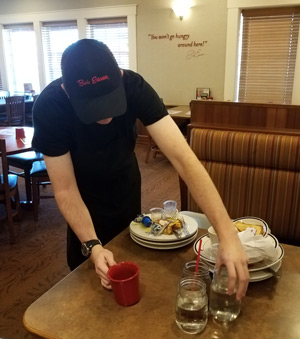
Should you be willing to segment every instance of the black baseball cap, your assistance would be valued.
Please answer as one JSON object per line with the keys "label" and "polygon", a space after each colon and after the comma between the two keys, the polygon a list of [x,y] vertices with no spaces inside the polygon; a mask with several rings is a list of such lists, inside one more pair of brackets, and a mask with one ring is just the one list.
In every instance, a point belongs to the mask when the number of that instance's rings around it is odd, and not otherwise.
{"label": "black baseball cap", "polygon": [[62,56],[61,62],[62,76],[64,86],[73,107],[78,117],[83,123],[88,124],[104,119],[120,116],[126,112],[127,104],[125,90],[123,84],[121,71],[112,53],[107,46],[103,43],[93,39],[82,39],[67,47]]}

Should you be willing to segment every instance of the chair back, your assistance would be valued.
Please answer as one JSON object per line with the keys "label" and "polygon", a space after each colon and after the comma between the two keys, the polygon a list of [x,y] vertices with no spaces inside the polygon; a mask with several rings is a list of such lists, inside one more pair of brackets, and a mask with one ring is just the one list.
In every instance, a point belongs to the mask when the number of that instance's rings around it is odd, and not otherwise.
{"label": "chair back", "polygon": [[21,125],[25,126],[25,105],[24,96],[13,96],[5,98],[6,104],[6,111],[8,123],[9,126]]}
{"label": "chair back", "polygon": [[4,100],[5,98],[9,97],[10,93],[9,91],[1,90],[0,91],[0,100]]}
{"label": "chair back", "polygon": [[[13,217],[16,216],[21,217],[21,212],[19,194],[17,180],[17,176],[8,174],[8,168],[6,148],[6,139],[0,139],[0,157],[2,161],[2,173],[0,177],[0,199],[2,203],[5,203],[6,207],[6,215],[11,244],[15,243],[15,234]],[[12,210],[12,200],[14,200],[14,211]]]}
{"label": "chair back", "polygon": [[1,154],[0,155],[2,162],[2,170],[0,184],[0,194],[5,196],[9,196],[9,190],[8,171],[8,167],[6,149],[6,143],[5,139],[0,139],[0,150]]}

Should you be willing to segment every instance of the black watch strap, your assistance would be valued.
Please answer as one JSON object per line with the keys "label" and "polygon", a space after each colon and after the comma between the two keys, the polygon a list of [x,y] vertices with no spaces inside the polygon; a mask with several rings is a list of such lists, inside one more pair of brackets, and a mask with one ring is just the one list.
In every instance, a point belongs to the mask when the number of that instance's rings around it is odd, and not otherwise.
{"label": "black watch strap", "polygon": [[95,245],[102,245],[101,241],[98,239],[93,239],[83,243],[81,249],[82,254],[87,257],[90,256],[92,249]]}

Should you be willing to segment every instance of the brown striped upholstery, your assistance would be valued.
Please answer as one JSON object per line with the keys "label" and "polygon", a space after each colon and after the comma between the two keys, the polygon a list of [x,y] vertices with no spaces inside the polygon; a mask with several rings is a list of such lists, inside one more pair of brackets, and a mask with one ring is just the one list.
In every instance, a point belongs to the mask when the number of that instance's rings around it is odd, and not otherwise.
{"label": "brown striped upholstery", "polygon": [[[275,134],[262,132],[252,132],[202,128],[198,127],[190,129],[190,145],[209,173],[217,188],[231,217],[234,218],[244,216],[257,216],[267,221],[272,232],[281,241],[300,245],[300,136],[294,135]],[[187,210],[201,212],[191,195],[187,192]]]}

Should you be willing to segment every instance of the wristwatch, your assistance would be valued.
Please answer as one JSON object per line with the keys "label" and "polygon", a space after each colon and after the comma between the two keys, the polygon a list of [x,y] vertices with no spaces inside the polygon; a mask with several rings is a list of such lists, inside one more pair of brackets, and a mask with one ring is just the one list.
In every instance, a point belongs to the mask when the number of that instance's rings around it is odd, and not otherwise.
{"label": "wristwatch", "polygon": [[89,257],[91,253],[92,249],[94,246],[99,244],[102,245],[101,241],[98,239],[94,239],[83,243],[81,247],[81,251],[84,256]]}

